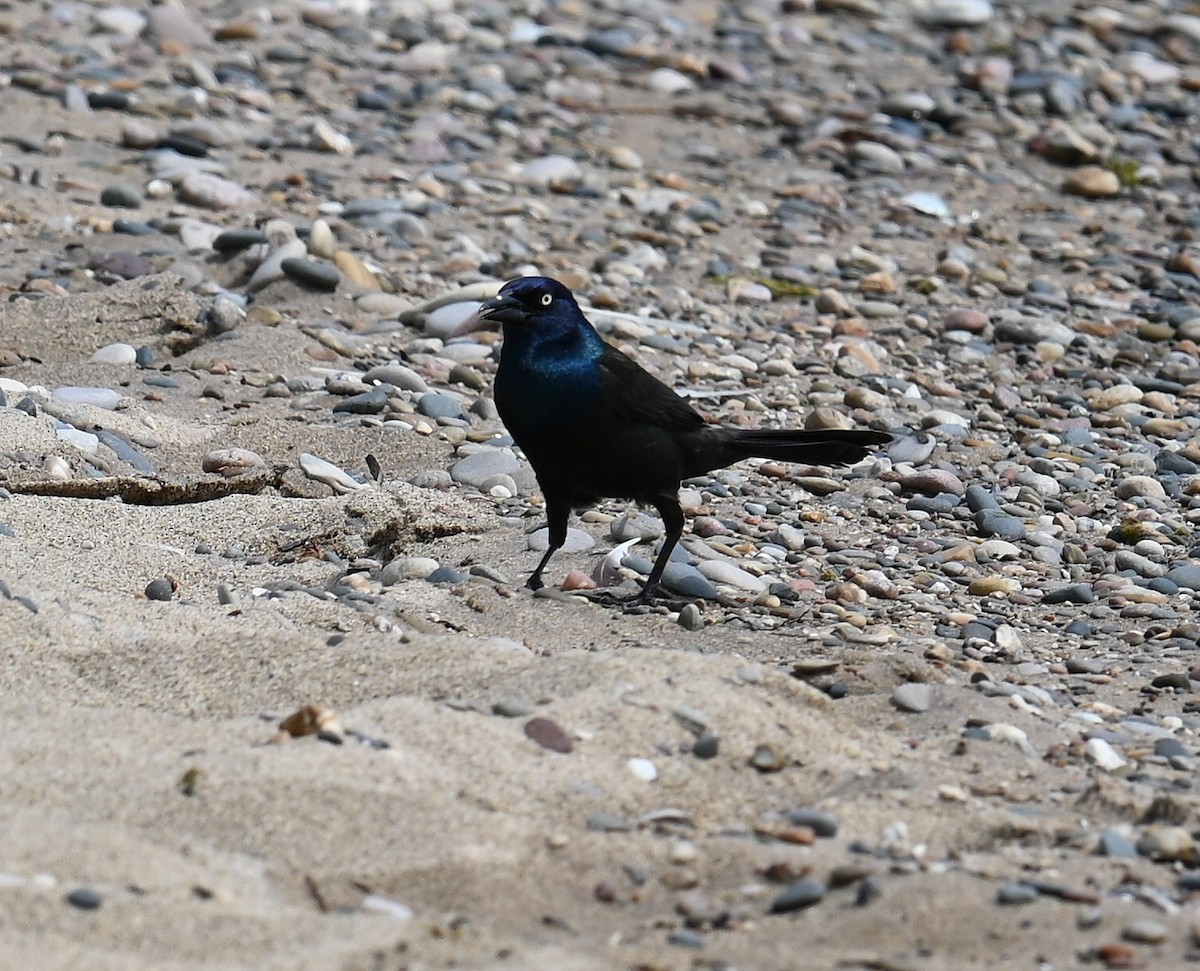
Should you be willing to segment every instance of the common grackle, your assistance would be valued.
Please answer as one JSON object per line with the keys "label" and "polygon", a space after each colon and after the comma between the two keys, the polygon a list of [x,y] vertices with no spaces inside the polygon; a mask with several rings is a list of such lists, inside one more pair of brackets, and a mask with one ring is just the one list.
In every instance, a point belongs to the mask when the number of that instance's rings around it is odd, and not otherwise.
{"label": "common grackle", "polygon": [[543,585],[542,574],[551,556],[565,541],[570,512],[605,497],[627,498],[656,507],[665,524],[665,539],[639,599],[651,599],[686,521],[677,497],[681,481],[753,457],[821,465],[854,464],[892,436],[872,430],[733,429],[709,424],[680,397],[625,354],[602,339],[582,313],[570,291],[558,281],[540,276],[511,280],[479,308],[478,320],[500,323],[504,336],[494,390],[499,416],[532,465],[546,501],[549,547],[526,584],[535,591]]}

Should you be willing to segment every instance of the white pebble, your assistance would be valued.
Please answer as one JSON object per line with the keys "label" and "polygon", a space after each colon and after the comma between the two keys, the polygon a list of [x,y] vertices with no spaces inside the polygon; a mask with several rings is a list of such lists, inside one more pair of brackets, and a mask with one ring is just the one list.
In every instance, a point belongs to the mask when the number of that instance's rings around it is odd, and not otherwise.
{"label": "white pebble", "polygon": [[578,180],[582,174],[580,167],[573,159],[562,155],[551,155],[529,161],[521,166],[519,176],[526,183],[544,185],[551,182],[568,182]]}
{"label": "white pebble", "polygon": [[111,410],[116,407],[120,399],[120,394],[115,390],[103,388],[68,386],[64,386],[55,390],[51,396],[53,400],[66,403],[84,405]]}
{"label": "white pebble", "polygon": [[660,68],[651,72],[647,79],[647,87],[653,91],[666,94],[676,94],[695,89],[695,84],[690,78],[678,71],[668,68]]}
{"label": "white pebble", "polygon": [[699,853],[694,843],[689,840],[681,839],[673,843],[668,850],[668,856],[671,862],[677,864],[691,863],[698,858]]}
{"label": "white pebble", "polygon": [[98,450],[99,440],[96,435],[71,427],[56,429],[57,438],[88,454],[93,454]]}
{"label": "white pebble", "polygon": [[59,456],[47,456],[43,464],[43,469],[50,478],[66,481],[72,477],[69,463],[63,458]]}
{"label": "white pebble", "polygon": [[391,917],[400,920],[408,920],[415,916],[414,910],[405,904],[372,894],[368,894],[361,900],[361,907],[363,911]]}
{"label": "white pebble", "polygon": [[91,363],[99,363],[121,365],[128,365],[136,362],[136,349],[127,343],[113,343],[98,349],[90,358]]}
{"label": "white pebble", "polygon": [[336,492],[340,494],[364,488],[364,484],[354,479],[345,471],[329,462],[309,453],[302,453],[299,457],[299,463],[302,470],[309,478],[324,482],[332,487]]}
{"label": "white pebble", "polygon": [[627,765],[630,771],[639,779],[647,783],[655,781],[658,776],[658,771],[654,763],[648,759],[635,757],[628,760]]}
{"label": "white pebble", "polygon": [[1111,773],[1129,764],[1106,740],[1099,738],[1091,738],[1085,744],[1085,752],[1088,758],[1100,768]]}

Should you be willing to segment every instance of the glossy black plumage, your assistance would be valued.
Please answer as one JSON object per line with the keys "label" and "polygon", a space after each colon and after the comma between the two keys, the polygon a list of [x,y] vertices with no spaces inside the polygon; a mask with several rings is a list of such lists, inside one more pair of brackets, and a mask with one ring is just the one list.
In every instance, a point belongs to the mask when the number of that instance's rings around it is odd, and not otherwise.
{"label": "glossy black plumage", "polygon": [[568,288],[544,276],[512,280],[480,308],[479,319],[501,324],[504,337],[494,396],[501,419],[533,467],[546,502],[550,546],[526,584],[534,590],[542,586],[542,574],[551,556],[564,543],[570,511],[605,497],[624,498],[655,506],[665,522],[665,540],[641,596],[651,597],[686,522],[677,497],[681,481],[752,457],[819,465],[855,463],[892,436],[870,430],[747,430],[710,425],[672,390],[598,335],[580,310]]}

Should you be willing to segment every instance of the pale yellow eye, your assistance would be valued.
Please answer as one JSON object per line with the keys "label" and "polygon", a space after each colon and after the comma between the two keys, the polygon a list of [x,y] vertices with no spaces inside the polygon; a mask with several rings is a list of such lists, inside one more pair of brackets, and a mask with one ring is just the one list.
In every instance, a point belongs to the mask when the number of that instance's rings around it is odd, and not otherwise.
{"label": "pale yellow eye", "polygon": [[548,293],[542,295],[541,300],[542,306],[549,307],[553,301],[553,296]]}

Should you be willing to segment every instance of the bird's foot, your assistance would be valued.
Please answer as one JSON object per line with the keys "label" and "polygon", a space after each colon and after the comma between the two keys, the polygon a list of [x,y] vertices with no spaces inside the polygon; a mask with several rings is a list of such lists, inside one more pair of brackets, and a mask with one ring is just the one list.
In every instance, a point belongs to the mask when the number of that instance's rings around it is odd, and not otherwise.
{"label": "bird's foot", "polygon": [[538,574],[535,573],[529,577],[524,586],[528,589],[535,592],[543,587],[544,583]]}
{"label": "bird's foot", "polygon": [[610,591],[597,589],[587,590],[581,589],[572,591],[573,595],[582,596],[591,602],[600,606],[616,608],[622,608],[630,602],[630,598],[618,596]]}
{"label": "bird's foot", "polygon": [[694,602],[692,598],[687,598],[664,595],[660,590],[655,589],[648,591],[643,589],[640,593],[630,596],[619,596],[607,590],[574,591],[574,593],[585,596],[589,601],[601,606],[619,609],[625,613],[677,612],[688,604]]}

